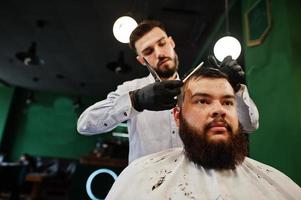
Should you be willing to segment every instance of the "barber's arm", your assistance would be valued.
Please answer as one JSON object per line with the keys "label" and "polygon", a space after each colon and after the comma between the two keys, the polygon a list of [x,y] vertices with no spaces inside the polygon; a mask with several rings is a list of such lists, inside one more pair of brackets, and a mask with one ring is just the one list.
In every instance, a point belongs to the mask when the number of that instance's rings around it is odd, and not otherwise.
{"label": "barber's arm", "polygon": [[254,131],[258,129],[259,127],[259,113],[257,108],[255,104],[249,95],[249,93],[246,85],[242,84],[240,86],[239,92],[238,90],[235,94],[237,101],[237,109],[239,110],[238,114],[241,124],[243,124],[243,128],[244,132],[249,133]]}
{"label": "barber's arm", "polygon": [[107,132],[115,128],[120,123],[127,120],[143,111],[144,109],[153,111],[157,111],[171,109],[177,104],[177,100],[173,98],[180,93],[180,89],[183,84],[181,81],[175,80],[171,80],[152,83],[138,89],[136,87],[147,84],[141,79],[123,83],[122,85],[118,86],[117,90],[108,94],[107,99],[96,103],[85,110],[78,119],[77,126],[78,132],[84,135],[92,135]]}
{"label": "barber's arm", "polygon": [[109,93],[106,99],[98,102],[92,105],[85,110],[80,116],[77,122],[77,128],[78,132],[84,135],[91,135],[108,132],[116,127],[120,123],[127,120],[132,116],[139,113],[132,108],[131,100],[129,95],[129,91],[136,88],[136,83],[130,82],[126,82],[121,85],[119,85],[116,91]]}
{"label": "barber's arm", "polygon": [[235,91],[235,95],[237,100],[237,104],[238,116],[240,121],[243,126],[243,131],[249,133],[254,131],[258,129],[259,125],[259,113],[257,107],[254,102],[249,95],[248,90],[246,85],[242,84],[245,79],[245,74],[241,66],[230,56],[225,57],[223,61],[219,64],[213,56],[209,56],[208,59],[209,63],[223,72],[228,75],[230,83]]}

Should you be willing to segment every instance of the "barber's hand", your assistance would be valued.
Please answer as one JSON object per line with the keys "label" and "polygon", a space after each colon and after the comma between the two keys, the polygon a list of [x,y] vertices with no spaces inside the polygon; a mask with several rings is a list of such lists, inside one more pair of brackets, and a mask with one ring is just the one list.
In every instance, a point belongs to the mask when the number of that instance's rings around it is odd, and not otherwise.
{"label": "barber's hand", "polygon": [[140,89],[130,92],[131,100],[132,102],[132,106],[138,111],[143,111],[144,109],[148,110],[157,111],[170,109],[176,106],[178,100],[174,97],[180,94],[181,90],[182,85],[183,87],[183,82],[178,80],[165,80],[167,81],[156,82],[148,85]]}
{"label": "barber's hand", "polygon": [[230,56],[225,57],[223,61],[219,64],[218,63],[214,56],[212,56],[212,55],[208,57],[208,61],[212,66],[217,68],[221,71],[228,75],[229,79],[230,82],[236,93],[240,88],[240,84],[244,82],[245,78],[245,74],[242,68],[237,62],[236,60],[232,59],[232,57]]}

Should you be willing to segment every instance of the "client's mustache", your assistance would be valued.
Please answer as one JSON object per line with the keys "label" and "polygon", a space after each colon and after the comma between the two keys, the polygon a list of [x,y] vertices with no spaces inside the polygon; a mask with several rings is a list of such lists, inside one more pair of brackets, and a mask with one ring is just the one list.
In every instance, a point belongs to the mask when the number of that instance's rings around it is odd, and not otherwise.
{"label": "client's mustache", "polygon": [[221,126],[225,127],[228,131],[230,133],[232,133],[232,128],[227,121],[223,118],[219,117],[220,118],[216,118],[211,122],[209,122],[209,123],[205,125],[205,132],[206,132],[211,128],[217,126]]}

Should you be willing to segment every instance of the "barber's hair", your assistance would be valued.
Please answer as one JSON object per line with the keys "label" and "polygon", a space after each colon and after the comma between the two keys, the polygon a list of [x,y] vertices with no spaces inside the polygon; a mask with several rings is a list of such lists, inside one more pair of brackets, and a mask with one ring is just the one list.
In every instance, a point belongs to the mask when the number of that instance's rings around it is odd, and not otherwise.
{"label": "barber's hair", "polygon": [[132,49],[136,51],[135,45],[136,41],[143,37],[146,33],[150,32],[153,28],[157,27],[161,29],[165,32],[166,32],[166,30],[164,26],[161,22],[154,20],[145,20],[138,24],[138,25],[132,32],[130,36],[130,42],[129,44]]}
{"label": "barber's hair", "polygon": [[[228,75],[216,68],[209,66],[203,66],[196,71],[186,80],[184,85],[183,85],[181,93],[178,97],[178,105],[181,106],[183,102],[185,94],[185,89],[188,83],[192,80],[196,80],[202,78],[222,78],[226,79],[230,84]],[[232,87],[234,91],[234,89],[231,84],[231,88]]]}

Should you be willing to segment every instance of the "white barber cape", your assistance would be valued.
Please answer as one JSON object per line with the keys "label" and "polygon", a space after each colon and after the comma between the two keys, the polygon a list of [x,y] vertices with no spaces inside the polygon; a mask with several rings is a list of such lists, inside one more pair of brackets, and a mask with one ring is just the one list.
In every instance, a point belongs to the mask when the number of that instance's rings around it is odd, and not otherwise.
{"label": "white barber cape", "polygon": [[290,199],[301,200],[301,188],[289,178],[278,170],[249,158],[246,158],[245,161],[234,170],[229,170],[219,171],[211,169],[209,170],[202,167],[198,167],[187,159],[182,148],[170,149],[135,160],[122,172],[112,187],[106,198],[108,200],[149,200],[196,200],[200,199],[203,200],[244,200],[248,199],[253,200],[267,200]]}

